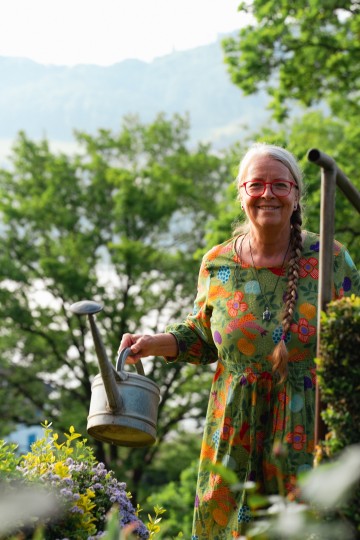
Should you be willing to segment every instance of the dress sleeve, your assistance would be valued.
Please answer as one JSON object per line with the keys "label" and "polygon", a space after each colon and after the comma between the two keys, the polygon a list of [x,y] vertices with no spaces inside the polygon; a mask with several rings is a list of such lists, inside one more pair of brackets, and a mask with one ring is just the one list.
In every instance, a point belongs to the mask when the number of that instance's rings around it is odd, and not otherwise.
{"label": "dress sleeve", "polygon": [[360,275],[349,253],[345,247],[335,241],[334,276],[334,299],[337,299],[354,294],[360,297]]}
{"label": "dress sleeve", "polygon": [[166,332],[173,334],[177,341],[178,345],[178,356],[174,358],[164,358],[168,362],[186,362],[194,364],[208,364],[218,361],[218,352],[213,340],[211,329],[211,319],[212,309],[208,303],[210,276],[206,263],[206,259],[204,256],[199,272],[197,294],[194,304],[193,310],[182,323],[167,325]]}

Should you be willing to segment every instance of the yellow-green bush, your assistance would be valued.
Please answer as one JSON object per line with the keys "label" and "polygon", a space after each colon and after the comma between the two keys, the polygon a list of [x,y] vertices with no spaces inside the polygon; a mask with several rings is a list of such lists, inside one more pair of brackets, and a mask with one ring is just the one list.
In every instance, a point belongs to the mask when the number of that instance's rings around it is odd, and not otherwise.
{"label": "yellow-green bush", "polygon": [[[360,297],[351,296],[332,302],[328,306],[327,313],[322,315],[321,328],[321,341],[320,356],[318,363],[319,382],[322,399],[327,406],[322,415],[329,431],[325,445],[326,451],[330,457],[334,457],[346,447],[360,442],[360,409],[359,405],[360,385]],[[357,528],[360,534],[360,490],[359,486],[351,502],[343,511],[346,515]]]}
{"label": "yellow-green bush", "polygon": [[[106,529],[108,512],[115,509],[119,532],[130,528],[134,537],[146,539],[153,537],[158,528],[158,514],[153,521],[151,517],[147,528],[138,516],[130,500],[131,495],[126,492],[126,484],[117,480],[113,472],[106,470],[104,464],[97,462],[87,441],[70,426],[69,433],[65,433],[65,440],[60,442],[58,434],[53,431],[50,424],[44,423],[44,438],[32,444],[30,452],[20,457],[16,456],[15,445],[0,441],[0,476],[2,501],[0,501],[0,538],[30,539],[36,530],[43,531],[35,538],[57,539],[88,540],[100,536]],[[12,524],[7,518],[8,512],[12,513]],[[53,504],[44,505],[48,498]],[[25,506],[29,508],[28,512],[24,510]]]}

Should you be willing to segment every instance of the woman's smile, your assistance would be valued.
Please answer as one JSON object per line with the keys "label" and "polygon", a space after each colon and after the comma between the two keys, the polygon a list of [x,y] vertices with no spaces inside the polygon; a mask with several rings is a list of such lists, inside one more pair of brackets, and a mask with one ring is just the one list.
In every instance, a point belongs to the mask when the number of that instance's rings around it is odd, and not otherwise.
{"label": "woman's smile", "polygon": [[277,206],[261,205],[262,206],[257,206],[258,209],[265,211],[275,211],[279,209],[280,207],[281,206]]}
{"label": "woman's smile", "polygon": [[260,156],[249,165],[244,182],[266,182],[263,194],[261,196],[255,197],[248,195],[245,188],[242,193],[242,202],[250,222],[250,226],[257,228],[271,227],[274,233],[274,228],[278,228],[279,232],[286,228],[290,229],[290,219],[298,200],[298,194],[296,190],[292,189],[287,196],[278,197],[272,192],[271,185],[275,182],[295,182],[289,170],[283,163],[268,156]]}

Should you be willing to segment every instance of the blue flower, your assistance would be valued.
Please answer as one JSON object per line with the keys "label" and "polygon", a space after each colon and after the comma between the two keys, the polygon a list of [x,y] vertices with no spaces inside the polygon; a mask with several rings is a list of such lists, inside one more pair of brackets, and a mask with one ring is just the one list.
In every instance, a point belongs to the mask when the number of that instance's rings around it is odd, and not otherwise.
{"label": "blue flower", "polygon": [[218,271],[217,276],[220,281],[224,284],[229,280],[231,273],[229,266],[221,266]]}
{"label": "blue flower", "polygon": [[[275,344],[277,344],[280,342],[283,331],[282,326],[279,326],[275,328],[272,334],[272,337]],[[285,339],[285,343],[287,344],[291,338],[291,334],[288,332],[286,335]]]}
{"label": "blue flower", "polygon": [[261,294],[260,286],[259,285],[258,281],[254,280],[252,280],[246,283],[245,284],[245,288],[244,286],[245,293],[248,293],[257,295]]}
{"label": "blue flower", "polygon": [[251,514],[249,506],[245,505],[241,506],[238,513],[238,522],[243,522],[247,523],[251,521]]}

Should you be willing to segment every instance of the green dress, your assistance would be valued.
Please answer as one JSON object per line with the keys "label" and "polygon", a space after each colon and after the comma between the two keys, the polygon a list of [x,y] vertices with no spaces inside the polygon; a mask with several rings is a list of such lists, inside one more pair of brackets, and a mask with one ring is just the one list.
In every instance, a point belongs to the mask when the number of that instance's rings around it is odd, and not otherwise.
{"label": "green dress", "polygon": [[[279,385],[273,375],[269,355],[281,338],[282,330],[280,322],[287,282],[286,269],[258,267],[256,272],[250,267],[241,263],[234,249],[234,238],[215,247],[204,256],[199,274],[198,291],[193,311],[183,323],[169,326],[166,331],[173,333],[179,344],[179,356],[174,360],[201,364],[218,362],[210,393],[199,466],[192,540],[215,540],[239,537],[251,516],[244,491],[232,492],[222,477],[207,467],[210,463],[219,463],[234,471],[240,482],[255,481],[263,493],[270,494],[278,492],[278,474],[281,478],[290,497],[298,474],[311,468],[313,462],[315,403],[315,370],[318,282],[319,272],[319,237],[306,231],[301,261],[297,303],[292,325],[286,337],[286,342],[289,353],[289,372],[286,381]],[[334,241],[334,276],[333,297],[337,298],[354,293],[360,295],[360,277],[349,254],[343,246]],[[286,449],[288,456],[280,472],[273,453],[274,443],[280,442]],[[272,315],[271,320],[263,321],[265,302],[262,292],[266,295]]]}

